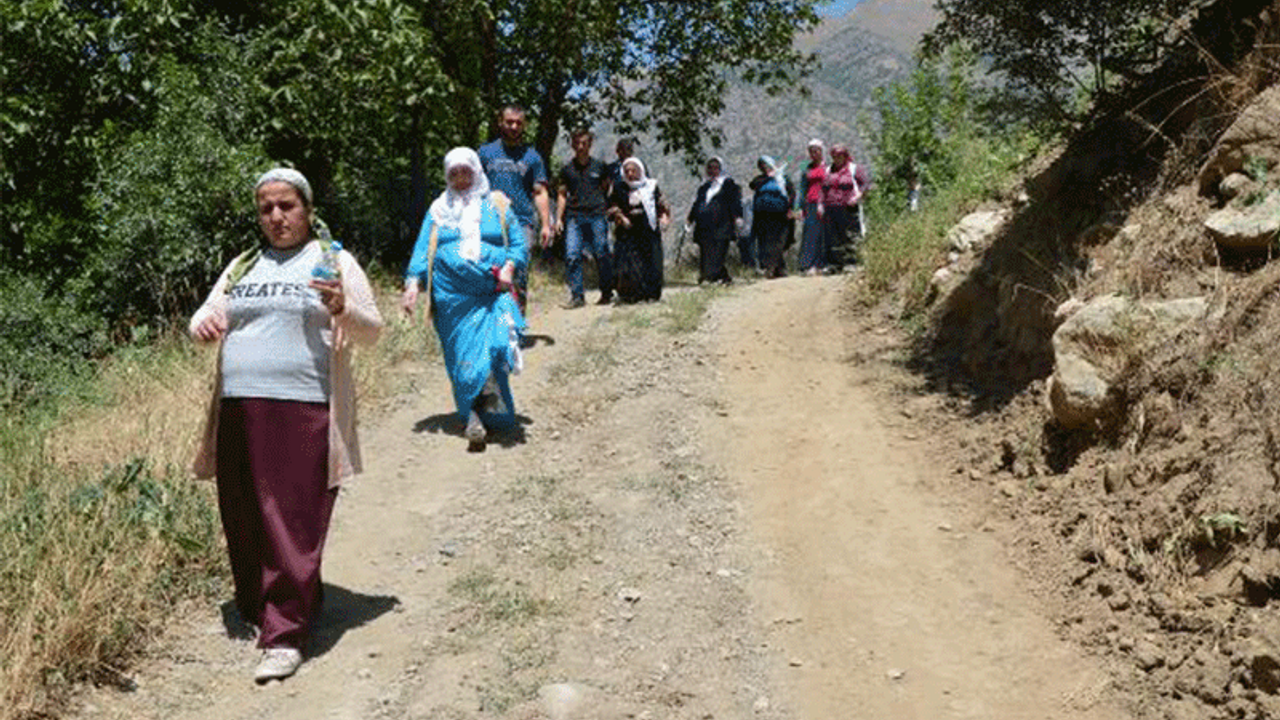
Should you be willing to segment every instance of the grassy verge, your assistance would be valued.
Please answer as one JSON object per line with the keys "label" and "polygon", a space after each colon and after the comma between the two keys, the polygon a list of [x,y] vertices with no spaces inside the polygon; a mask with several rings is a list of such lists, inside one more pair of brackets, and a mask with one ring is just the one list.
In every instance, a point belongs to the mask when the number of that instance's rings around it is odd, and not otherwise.
{"label": "grassy verge", "polygon": [[873,195],[868,210],[873,223],[863,250],[864,281],[859,285],[863,300],[870,301],[894,293],[900,293],[903,301],[903,320],[909,323],[916,321],[925,309],[932,273],[946,263],[946,234],[966,212],[970,212],[982,202],[997,196],[1011,185],[1023,163],[1029,158],[1035,141],[1028,138],[995,140],[975,138],[960,145],[957,178],[945,186],[928,188],[917,212],[911,212]]}
{"label": "grassy verge", "polygon": [[62,401],[7,414],[0,427],[0,618],[0,719],[34,717],[53,709],[70,683],[90,679],[109,682],[116,679],[146,637],[184,600],[218,592],[223,574],[217,522],[208,485],[191,481],[185,468],[207,396],[200,381],[209,359],[178,339],[167,339],[152,346],[123,348],[80,391],[63,393]]}

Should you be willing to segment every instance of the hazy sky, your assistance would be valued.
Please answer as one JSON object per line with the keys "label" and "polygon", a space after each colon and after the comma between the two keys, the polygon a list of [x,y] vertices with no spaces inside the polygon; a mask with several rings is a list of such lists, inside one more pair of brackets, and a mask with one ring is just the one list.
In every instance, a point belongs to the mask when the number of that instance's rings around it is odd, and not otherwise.
{"label": "hazy sky", "polygon": [[860,0],[834,0],[824,3],[819,7],[819,13],[823,15],[843,15],[853,8]]}

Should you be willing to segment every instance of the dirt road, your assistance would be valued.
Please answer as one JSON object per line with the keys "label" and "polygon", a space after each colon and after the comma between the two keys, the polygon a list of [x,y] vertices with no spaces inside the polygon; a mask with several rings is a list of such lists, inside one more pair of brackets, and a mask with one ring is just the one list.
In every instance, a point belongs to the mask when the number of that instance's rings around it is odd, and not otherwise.
{"label": "dirt road", "polygon": [[544,340],[528,352],[526,372],[513,382],[524,435],[470,454],[450,416],[446,380],[437,366],[416,374],[416,389],[377,412],[362,428],[367,472],[343,490],[326,556],[326,609],[310,658],[296,678],[259,688],[249,680],[256,653],[248,640],[231,640],[217,607],[176,612],[175,630],[134,674],[136,689],[87,692],[76,718],[295,719],[628,718],[943,719],[1109,720],[1127,718],[1102,666],[1056,637],[1051,614],[1013,568],[979,509],[948,490],[945,444],[919,434],[879,388],[876,364],[852,359],[869,340],[839,313],[842,278],[791,278],[718,292],[698,330],[681,330],[682,312],[699,307],[694,288],[673,288],[660,305],[564,310],[539,304],[532,327]]}

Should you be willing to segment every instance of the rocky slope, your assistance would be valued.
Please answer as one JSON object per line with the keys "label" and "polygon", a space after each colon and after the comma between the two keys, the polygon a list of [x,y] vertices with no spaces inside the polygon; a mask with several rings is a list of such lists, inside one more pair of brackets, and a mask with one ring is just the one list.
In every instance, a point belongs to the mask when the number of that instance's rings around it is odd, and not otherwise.
{"label": "rocky slope", "polygon": [[956,262],[939,275],[933,330],[912,357],[933,389],[949,397],[968,421],[956,430],[970,458],[956,467],[957,477],[980,481],[1017,534],[1029,567],[1075,609],[1064,616],[1062,631],[1103,653],[1127,659],[1121,682],[1157,699],[1137,714],[1145,718],[1256,718],[1280,716],[1280,620],[1274,611],[1280,592],[1280,451],[1275,380],[1280,339],[1280,271],[1272,260],[1279,225],[1271,208],[1280,174],[1280,130],[1276,94],[1276,3],[1208,3],[1188,28],[1197,50],[1175,55],[1148,81],[1101,108],[1098,117],[1008,195],[984,236],[956,245]]}

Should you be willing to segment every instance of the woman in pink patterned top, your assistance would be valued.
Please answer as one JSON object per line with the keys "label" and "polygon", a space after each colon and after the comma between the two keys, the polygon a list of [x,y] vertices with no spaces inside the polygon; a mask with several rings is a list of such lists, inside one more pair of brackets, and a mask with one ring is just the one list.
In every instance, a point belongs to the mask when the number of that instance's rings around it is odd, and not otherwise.
{"label": "woman in pink patterned top", "polygon": [[844,144],[836,144],[831,148],[832,164],[827,170],[822,187],[822,201],[817,210],[822,220],[823,245],[826,253],[825,262],[828,267],[837,271],[843,264],[855,264],[857,260],[857,246],[861,231],[859,204],[868,183],[868,177],[865,169],[852,163],[849,149]]}

